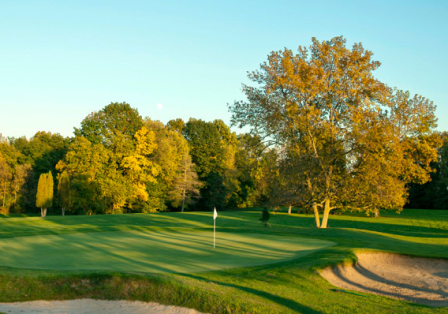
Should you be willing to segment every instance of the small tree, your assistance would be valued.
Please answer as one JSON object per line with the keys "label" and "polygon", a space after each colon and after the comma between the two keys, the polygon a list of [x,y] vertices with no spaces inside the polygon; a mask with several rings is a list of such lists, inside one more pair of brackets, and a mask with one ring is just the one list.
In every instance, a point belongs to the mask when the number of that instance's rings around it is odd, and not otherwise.
{"label": "small tree", "polygon": [[52,207],[53,205],[53,185],[54,187],[53,177],[51,172],[45,174],[45,173],[40,175],[38,183],[38,188],[36,198],[36,206],[41,208],[41,217],[45,217],[47,212],[47,208]]}
{"label": "small tree", "polygon": [[266,227],[270,226],[267,224],[269,223],[267,223],[270,218],[270,214],[268,208],[266,207],[264,207],[262,211],[260,220],[265,226]]}
{"label": "small tree", "polygon": [[62,216],[66,215],[65,214],[65,209],[69,207],[70,199],[70,181],[69,176],[67,170],[64,170],[61,174],[59,178],[58,189],[59,199],[59,203],[62,209]]}

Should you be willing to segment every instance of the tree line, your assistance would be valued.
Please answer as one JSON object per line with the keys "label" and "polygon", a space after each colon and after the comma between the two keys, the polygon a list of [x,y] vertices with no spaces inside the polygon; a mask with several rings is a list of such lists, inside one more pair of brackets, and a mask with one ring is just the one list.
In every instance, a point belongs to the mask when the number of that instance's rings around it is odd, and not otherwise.
{"label": "tree line", "polygon": [[74,131],[74,136],[66,138],[58,134],[39,132],[31,138],[0,138],[0,176],[2,209],[10,212],[39,211],[39,179],[43,173],[52,178],[54,199],[51,211],[65,211],[76,214],[127,213],[193,209],[202,210],[264,206],[296,206],[314,213],[317,227],[327,227],[329,212],[338,209],[361,211],[378,215],[380,209],[401,209],[405,206],[424,208],[448,208],[448,135],[436,131],[435,105],[426,98],[390,87],[376,79],[372,74],[381,64],[372,59],[372,53],[357,43],[349,50],[343,37],[336,37],[329,41],[314,40],[309,48],[299,47],[297,54],[287,49],[271,53],[258,71],[249,73],[249,78],[256,85],[243,85],[243,91],[248,99],[228,105],[232,115],[231,126],[251,127],[251,133],[236,134],[221,119],[208,122],[192,118],[187,121],[175,118],[166,124],[143,117],[127,103],[111,103],[99,111],[89,114]]}
{"label": "tree line", "polygon": [[[129,213],[146,213],[159,211],[192,209],[203,210],[255,206],[268,197],[266,179],[277,156],[264,145],[259,137],[248,134],[236,135],[221,119],[209,122],[191,118],[187,123],[181,119],[171,120],[166,124],[141,117],[136,109],[125,103],[111,103],[101,110],[88,115],[75,130],[73,137],[65,138],[58,134],[39,132],[29,140],[24,137],[16,138],[2,138],[0,145],[0,180],[2,188],[1,198],[4,211],[13,212],[41,212],[45,217],[45,211],[78,214]],[[47,195],[49,190],[53,191],[51,201]]]}

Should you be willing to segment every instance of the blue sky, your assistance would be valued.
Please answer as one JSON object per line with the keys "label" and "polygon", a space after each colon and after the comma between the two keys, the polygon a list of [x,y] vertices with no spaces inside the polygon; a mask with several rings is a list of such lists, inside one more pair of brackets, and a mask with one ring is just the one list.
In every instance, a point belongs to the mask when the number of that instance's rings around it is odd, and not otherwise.
{"label": "blue sky", "polygon": [[163,1],[0,1],[0,132],[5,136],[31,136],[42,130],[69,136],[87,114],[99,110],[111,102],[126,102],[139,110],[140,114],[165,123],[171,119],[193,117],[206,120],[222,119],[228,124],[230,120],[227,104],[242,99],[241,84],[247,83],[246,72],[257,69],[271,51],[310,45],[312,36],[324,41],[343,34],[349,46],[360,41],[382,65],[375,75],[385,83],[427,97],[436,104],[440,130],[448,130],[448,18],[448,1]]}

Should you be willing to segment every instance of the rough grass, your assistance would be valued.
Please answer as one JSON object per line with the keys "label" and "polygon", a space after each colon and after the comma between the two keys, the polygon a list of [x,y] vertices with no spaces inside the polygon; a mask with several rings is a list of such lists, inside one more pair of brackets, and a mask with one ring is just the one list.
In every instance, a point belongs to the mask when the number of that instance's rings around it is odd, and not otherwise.
{"label": "rough grass", "polygon": [[[355,259],[355,250],[380,250],[421,256],[448,258],[448,211],[405,210],[401,215],[391,212],[385,213],[379,218],[370,218],[360,215],[331,216],[330,229],[320,230],[313,228],[313,219],[312,215],[278,213],[271,216],[270,228],[265,228],[259,223],[260,210],[220,212],[217,222],[218,231],[241,235],[261,233],[268,235],[313,238],[337,242],[336,246],[326,248],[295,260],[253,267],[238,268],[218,271],[181,274],[161,273],[157,274],[96,271],[74,271],[21,269],[10,267],[0,267],[0,301],[5,302],[44,299],[70,299],[79,298],[120,299],[152,301],[195,308],[203,312],[214,313],[448,313],[447,308],[432,308],[378,296],[359,293],[358,295],[331,291],[332,286],[318,275],[316,270],[334,264]],[[141,214],[108,216],[73,216],[40,218],[36,217],[21,218],[13,217],[0,217],[0,238],[9,238],[20,243],[20,237],[28,236],[84,234],[89,233],[93,236],[98,232],[158,231],[167,232],[197,232],[212,231],[212,213],[194,212],[184,213]]]}

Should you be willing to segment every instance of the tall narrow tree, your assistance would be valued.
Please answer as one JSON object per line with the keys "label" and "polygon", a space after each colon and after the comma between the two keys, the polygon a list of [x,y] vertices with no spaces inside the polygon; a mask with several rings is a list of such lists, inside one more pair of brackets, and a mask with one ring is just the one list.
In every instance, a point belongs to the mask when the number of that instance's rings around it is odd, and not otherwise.
{"label": "tall narrow tree", "polygon": [[5,207],[6,194],[7,184],[10,179],[11,179],[11,175],[10,168],[7,163],[2,154],[0,152],[0,181],[2,185],[3,191],[3,205],[1,206]]}
{"label": "tall narrow tree", "polygon": [[38,188],[36,198],[36,206],[41,208],[41,217],[45,217],[47,212],[48,208],[52,207],[53,203],[53,186],[54,186],[52,173],[51,172],[45,173],[40,175],[38,183]]}
{"label": "tall narrow tree", "polygon": [[61,207],[62,212],[62,216],[66,215],[65,214],[65,210],[69,207],[70,201],[70,179],[67,170],[64,170],[59,177],[58,188],[59,203]]}

